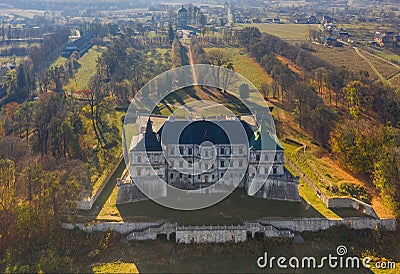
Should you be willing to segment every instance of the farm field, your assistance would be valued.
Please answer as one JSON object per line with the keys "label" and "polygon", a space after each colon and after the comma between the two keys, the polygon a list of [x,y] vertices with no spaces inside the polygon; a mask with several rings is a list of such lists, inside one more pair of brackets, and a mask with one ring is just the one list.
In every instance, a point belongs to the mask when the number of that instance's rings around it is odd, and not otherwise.
{"label": "farm field", "polygon": [[312,29],[319,29],[318,25],[314,24],[313,25],[303,24],[243,24],[237,26],[242,28],[247,27],[257,27],[262,32],[268,33],[272,35],[276,36],[282,39],[295,40],[309,40],[308,31]]}
{"label": "farm field", "polygon": [[374,79],[379,78],[369,65],[367,61],[366,61],[357,54],[354,49],[348,46],[341,48],[326,47],[322,45],[318,45],[312,44],[313,49],[316,51],[312,54],[338,67],[343,66],[355,72],[358,72],[362,70],[368,71],[369,75]]}
{"label": "farm field", "polygon": [[384,61],[379,59],[373,55],[363,52],[361,54],[371,62],[372,66],[374,66],[381,76],[386,80],[390,78],[396,74],[400,72],[400,69]]}

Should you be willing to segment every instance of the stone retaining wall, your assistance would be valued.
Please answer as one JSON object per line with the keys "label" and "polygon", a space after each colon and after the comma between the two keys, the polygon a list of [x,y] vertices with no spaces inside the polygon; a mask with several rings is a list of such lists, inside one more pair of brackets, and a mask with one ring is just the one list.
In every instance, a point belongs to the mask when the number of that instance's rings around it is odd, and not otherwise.
{"label": "stone retaining wall", "polygon": [[123,160],[123,155],[120,155],[117,162],[112,169],[108,174],[108,175],[96,192],[91,196],[89,200],[85,200],[77,201],[77,209],[84,210],[91,210],[93,206],[93,205],[102,192],[109,181],[111,177],[115,172]]}
{"label": "stone retaining wall", "polygon": [[188,227],[178,227],[176,231],[176,242],[181,243],[206,243],[204,242],[222,243],[232,241],[236,243],[239,242],[243,242],[247,240],[247,230],[245,226],[206,226],[194,227],[190,226]]}
{"label": "stone retaining wall", "polygon": [[295,165],[285,155],[285,163],[303,180],[324,204],[329,208],[353,208],[357,210],[362,208],[364,213],[374,218],[378,218],[378,217],[372,206],[352,197],[330,197],[324,193],[320,191],[318,187]]}
{"label": "stone retaining wall", "polygon": [[339,225],[345,225],[353,229],[371,229],[380,228],[384,230],[391,231],[395,231],[397,226],[396,219],[379,219],[360,217],[352,217],[350,218],[337,219],[315,218],[300,218],[290,219],[286,220],[280,219],[275,220],[271,219],[260,220],[260,223],[267,225],[271,225],[279,229],[289,229],[293,231],[301,232],[306,231],[315,231],[325,230],[331,227]]}
{"label": "stone retaining wall", "polygon": [[101,231],[105,232],[111,229],[122,234],[128,234],[128,240],[145,240],[156,239],[158,234],[166,234],[168,239],[171,234],[176,233],[176,241],[181,243],[228,242],[228,241],[241,242],[247,240],[247,233],[251,233],[252,238],[257,232],[262,233],[267,237],[293,237],[293,232],[297,232],[310,231],[314,232],[327,229],[334,226],[345,225],[353,229],[372,229],[379,228],[385,230],[392,231],[396,230],[397,224],[395,219],[379,219],[360,217],[354,217],[352,218],[337,219],[315,218],[302,218],[286,219],[280,218],[262,219],[254,222],[250,222],[240,225],[218,226],[179,226],[175,223],[163,222],[132,222],[128,223],[120,222],[105,222],[89,224],[62,224],[63,228],[71,230],[76,228],[88,232]]}

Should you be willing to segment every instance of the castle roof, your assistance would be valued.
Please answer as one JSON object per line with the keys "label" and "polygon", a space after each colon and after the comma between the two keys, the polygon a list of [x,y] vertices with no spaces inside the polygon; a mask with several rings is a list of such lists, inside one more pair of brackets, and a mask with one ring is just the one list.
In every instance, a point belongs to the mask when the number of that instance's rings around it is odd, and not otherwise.
{"label": "castle roof", "polygon": [[184,8],[183,4],[182,6],[178,11],[178,13],[187,13],[187,10],[188,9]]}
{"label": "castle roof", "polygon": [[[217,145],[243,144],[243,137],[238,131],[238,120],[207,121],[205,120],[193,121],[193,122],[185,120],[173,121],[167,120],[157,133],[153,131],[150,122],[147,127],[144,136],[135,149],[139,149],[145,147],[147,151],[162,151],[161,140],[164,145],[173,144],[177,144],[188,145],[186,144],[200,145],[205,142],[210,142]],[[261,125],[256,131],[253,131],[252,126],[243,120],[239,120],[244,130],[248,144],[253,150],[284,150],[277,139],[271,135],[266,126]],[[231,132],[239,133],[237,134],[228,134]],[[261,139],[265,140],[263,143]]]}

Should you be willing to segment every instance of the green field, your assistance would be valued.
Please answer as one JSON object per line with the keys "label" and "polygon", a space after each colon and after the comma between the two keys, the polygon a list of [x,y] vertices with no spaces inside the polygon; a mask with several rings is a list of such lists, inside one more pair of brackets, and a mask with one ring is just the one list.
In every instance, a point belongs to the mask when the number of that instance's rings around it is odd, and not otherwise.
{"label": "green field", "polygon": [[[97,59],[101,54],[105,48],[101,47],[93,46],[85,55],[78,60],[80,67],[75,73],[75,78],[70,79],[69,83],[64,86],[64,90],[68,92],[73,92],[77,90],[83,90],[89,88],[89,82],[91,77],[95,74],[96,70],[96,64]],[[62,59],[59,58],[56,62],[62,62]]]}
{"label": "green field", "polygon": [[65,57],[59,56],[51,65],[50,67],[60,66],[64,66],[66,61],[69,60]]}
{"label": "green field", "polygon": [[393,61],[399,63],[400,63],[400,55],[387,51],[386,51],[382,49],[376,48],[372,48],[375,54],[389,61]]}
{"label": "green field", "polygon": [[134,263],[129,263],[117,261],[118,262],[108,263],[103,263],[93,264],[92,269],[93,273],[138,273],[138,269]]}
{"label": "green field", "polygon": [[[224,50],[231,56],[231,60],[235,71],[236,72],[242,75],[251,82],[252,82],[255,87],[259,90],[261,89],[261,84],[263,83],[268,84],[272,84],[272,79],[269,75],[265,73],[264,69],[252,58],[251,58],[241,50],[236,48],[221,48]],[[206,53],[215,48],[205,48]]]}
{"label": "green field", "polygon": [[297,40],[309,40],[308,30],[313,29],[319,30],[318,25],[298,24],[246,24],[237,26],[241,28],[246,27],[257,27],[262,32],[268,33],[272,35],[276,36],[282,39]]}

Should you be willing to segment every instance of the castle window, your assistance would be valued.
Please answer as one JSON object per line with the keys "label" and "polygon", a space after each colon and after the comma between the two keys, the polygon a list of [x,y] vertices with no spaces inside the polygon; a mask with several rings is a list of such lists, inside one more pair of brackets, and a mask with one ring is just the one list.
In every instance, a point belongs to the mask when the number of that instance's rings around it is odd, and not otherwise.
{"label": "castle window", "polygon": [[137,158],[137,162],[140,163],[141,163],[142,159],[140,155],[138,155]]}
{"label": "castle window", "polygon": [[205,157],[209,157],[209,154],[207,150],[205,152]]}
{"label": "castle window", "polygon": [[264,160],[267,161],[269,160],[268,154],[265,154],[264,156]]}
{"label": "castle window", "polygon": [[170,173],[170,178],[173,179],[174,178],[173,173]]}
{"label": "castle window", "polygon": [[188,148],[188,154],[191,155],[192,155],[192,152],[193,154],[192,148]]}
{"label": "castle window", "polygon": [[221,167],[225,167],[225,161],[221,160],[223,161],[220,161],[220,165]]}
{"label": "castle window", "polygon": [[170,154],[173,155],[174,155],[174,147],[171,147],[170,150]]}
{"label": "castle window", "polygon": [[137,176],[141,176],[141,168],[138,168],[137,171]]}
{"label": "castle window", "polygon": [[260,154],[256,154],[256,161],[260,161]]}
{"label": "castle window", "polygon": [[179,178],[182,178],[183,176],[183,174],[181,173],[179,173]]}
{"label": "castle window", "polygon": [[225,148],[221,148],[220,150],[220,154],[223,155],[225,154]]}
{"label": "castle window", "polygon": [[240,167],[244,166],[243,165],[243,161],[241,160],[239,160],[238,165]]}
{"label": "castle window", "polygon": [[277,161],[277,154],[275,154],[274,161]]}
{"label": "castle window", "polygon": [[243,153],[243,148],[241,146],[239,149],[239,154],[242,155]]}
{"label": "castle window", "polygon": [[208,163],[205,163],[204,166],[205,166],[205,170],[208,170]]}
{"label": "castle window", "polygon": [[277,168],[275,167],[273,167],[273,174],[277,174]]}

